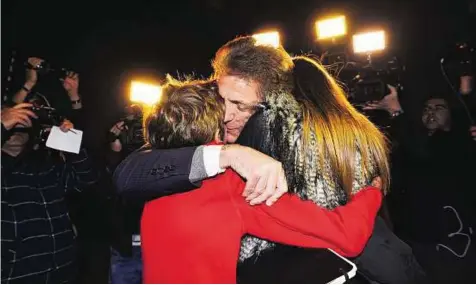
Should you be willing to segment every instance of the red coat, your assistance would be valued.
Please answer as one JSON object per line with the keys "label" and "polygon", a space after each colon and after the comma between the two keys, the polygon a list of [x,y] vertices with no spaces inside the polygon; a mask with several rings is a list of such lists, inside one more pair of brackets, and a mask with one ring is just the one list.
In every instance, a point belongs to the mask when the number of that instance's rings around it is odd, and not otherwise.
{"label": "red coat", "polygon": [[330,248],[345,256],[352,257],[361,253],[373,230],[374,221],[381,204],[382,196],[381,191],[370,186],[356,194],[347,205],[339,207],[331,211],[319,207],[311,201],[304,201],[294,195],[286,194],[271,207],[264,205],[250,206],[242,196],[245,183],[234,171],[228,170],[223,174],[205,181],[200,189],[185,193],[161,198],[147,203],[142,216],[141,231],[144,277],[144,283],[236,283],[236,268],[242,235],[249,234],[280,243],[304,247],[321,248]]}

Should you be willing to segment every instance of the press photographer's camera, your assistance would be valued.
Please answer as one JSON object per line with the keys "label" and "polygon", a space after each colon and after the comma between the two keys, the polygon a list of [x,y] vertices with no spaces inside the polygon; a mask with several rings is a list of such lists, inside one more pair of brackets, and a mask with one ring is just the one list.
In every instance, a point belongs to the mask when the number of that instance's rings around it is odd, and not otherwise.
{"label": "press photographer's camera", "polygon": [[63,121],[65,118],[58,113],[56,109],[51,107],[45,106],[32,106],[32,111],[37,115],[38,119],[36,119],[36,121],[39,125],[44,126],[49,126],[60,125]]}
{"label": "press photographer's camera", "polygon": [[375,64],[363,66],[355,66],[351,69],[347,69],[347,79],[344,79],[349,89],[349,101],[356,106],[361,106],[368,102],[375,101],[379,101],[383,99],[383,97],[390,93],[390,91],[387,85],[395,86],[399,89],[401,89],[401,76],[404,70],[404,66],[400,65],[396,57],[395,57],[390,60],[381,64]]}
{"label": "press photographer's camera", "polygon": [[34,121],[32,129],[33,130],[34,140],[38,143],[43,143],[47,140],[50,130],[52,126],[57,126],[61,125],[65,118],[65,117],[59,114],[56,109],[51,107],[45,106],[33,106],[32,111],[36,114],[38,118]]}
{"label": "press photographer's camera", "polygon": [[71,71],[65,68],[57,68],[53,67],[50,63],[46,61],[42,61],[41,63],[35,66],[31,65],[29,62],[25,62],[26,67],[30,69],[36,70],[40,75],[47,75],[60,79],[64,79],[67,75],[67,73]]}
{"label": "press photographer's camera", "polygon": [[125,130],[121,133],[119,137],[116,137],[114,134],[110,133],[110,141],[112,142],[119,138],[122,144],[132,149],[136,149],[142,146],[145,142],[144,138],[143,127],[142,120],[143,122],[143,112],[142,108],[138,105],[134,105],[128,106],[125,110],[125,115],[119,120],[124,122]]}
{"label": "press photographer's camera", "polygon": [[38,143],[42,143],[46,142],[50,130],[52,126],[60,126],[65,119],[65,116],[61,115],[58,110],[52,107],[46,97],[36,91],[27,101],[32,104],[31,110],[36,114],[37,118],[33,120],[33,125],[31,129],[32,135],[34,140]]}
{"label": "press photographer's camera", "polygon": [[471,75],[475,73],[476,65],[476,48],[468,42],[456,43],[448,52],[446,56],[443,58],[442,63],[446,65],[446,68],[450,70],[451,73],[455,73],[460,76]]}

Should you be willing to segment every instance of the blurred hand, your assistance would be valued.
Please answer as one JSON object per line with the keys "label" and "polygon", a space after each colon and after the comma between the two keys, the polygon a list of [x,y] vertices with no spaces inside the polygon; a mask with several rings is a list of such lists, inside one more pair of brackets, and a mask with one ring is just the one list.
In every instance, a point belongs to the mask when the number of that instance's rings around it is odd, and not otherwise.
{"label": "blurred hand", "polygon": [[32,108],[32,104],[28,103],[22,103],[18,104],[11,108],[4,108],[1,112],[1,122],[5,128],[5,129],[10,130],[18,124],[19,124],[25,127],[31,127],[32,123],[30,118],[37,118],[36,114],[28,108]]}
{"label": "blurred hand", "polygon": [[460,92],[463,96],[464,95],[470,94],[473,89],[473,78],[474,77],[466,75],[468,76],[461,76],[460,79]]}
{"label": "blurred hand", "polygon": [[380,177],[379,176],[375,177],[372,181],[371,186],[376,187],[374,188],[382,189],[382,181]]}
{"label": "blurred hand", "polygon": [[60,79],[63,83],[63,87],[67,92],[69,96],[76,95],[78,94],[79,82],[79,74],[76,73],[71,71],[68,71],[65,78],[64,79]]}
{"label": "blurred hand", "polygon": [[383,99],[379,101],[367,102],[366,106],[362,109],[365,110],[384,110],[391,114],[402,109],[399,101],[397,89],[393,86],[389,85],[387,85],[390,90],[390,93],[386,95]]}
{"label": "blurred hand", "polygon": [[470,134],[474,141],[476,141],[476,124],[475,126],[471,126],[470,129]]}
{"label": "blurred hand", "polygon": [[110,132],[117,136],[119,136],[120,135],[122,131],[127,130],[127,126],[126,126],[124,121],[120,121],[114,125],[110,130]]}
{"label": "blurred hand", "polygon": [[251,148],[237,145],[225,145],[222,150],[220,156],[220,167],[225,168],[230,167],[247,180],[243,195],[251,205],[259,204],[265,201],[268,206],[272,205],[275,202],[288,191],[288,187],[283,167],[280,162]]}
{"label": "blurred hand", "polygon": [[[123,131],[128,129],[127,126],[124,121],[121,121],[117,123],[110,129],[111,130],[109,131],[117,137],[123,132]],[[113,150],[115,152],[120,152],[122,149],[122,144],[119,139],[117,139],[112,142],[111,143],[111,150]]]}
{"label": "blurred hand", "polygon": [[74,124],[70,121],[67,119],[65,119],[60,126],[61,131],[66,132],[70,131],[69,130],[74,128]]}
{"label": "blurred hand", "polygon": [[[31,89],[37,82],[38,77],[37,74],[37,70],[33,69],[27,69],[26,72],[26,80],[25,84]],[[31,58],[28,58],[27,62],[34,68],[39,65],[44,61],[43,59],[34,57],[29,57]]]}

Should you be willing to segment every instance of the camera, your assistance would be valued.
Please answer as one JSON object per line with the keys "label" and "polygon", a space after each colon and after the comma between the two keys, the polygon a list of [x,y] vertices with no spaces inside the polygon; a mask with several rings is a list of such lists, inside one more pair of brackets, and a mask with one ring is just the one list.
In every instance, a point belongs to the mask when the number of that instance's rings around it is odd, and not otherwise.
{"label": "camera", "polygon": [[30,109],[37,115],[38,119],[36,119],[36,121],[39,125],[44,126],[49,126],[60,125],[63,121],[65,118],[58,113],[56,109],[51,107],[45,106],[34,106]]}
{"label": "camera", "polygon": [[47,140],[50,130],[51,126],[59,126],[64,121],[65,117],[59,114],[56,109],[51,107],[45,106],[34,106],[30,109],[39,117],[33,122],[33,126],[32,128],[34,140],[38,143],[43,143]]}
{"label": "camera", "polygon": [[33,138],[37,143],[46,142],[50,130],[52,126],[60,126],[66,117],[59,113],[57,109],[53,108],[50,103],[45,96],[38,92],[35,92],[32,96],[27,99],[28,103],[32,104],[31,110],[36,114],[37,118],[32,121],[33,125],[31,129],[31,134]]}
{"label": "camera", "polygon": [[29,62],[25,62],[25,66],[30,69],[33,69],[37,71],[39,75],[49,75],[59,79],[64,79],[69,71],[71,70],[69,70],[65,68],[56,68],[52,66],[49,62],[45,61],[44,61],[39,64],[35,66],[31,65]]}
{"label": "camera", "polygon": [[401,76],[405,68],[405,67],[401,65],[396,57],[393,58],[380,64],[362,65],[363,64],[353,63],[350,68],[344,68],[341,74],[341,79],[347,84],[349,100],[354,106],[363,106],[366,102],[382,100],[390,91],[387,85],[391,85],[401,90],[402,89],[401,80]]}
{"label": "camera", "polygon": [[113,133],[109,133],[109,140],[112,142],[119,138],[122,144],[124,144],[126,148],[134,150],[142,146],[145,142],[144,138],[143,127],[142,120],[143,122],[143,112],[142,108],[138,105],[133,104],[125,108],[125,115],[119,121],[123,121],[126,128],[117,138]]}
{"label": "camera", "polygon": [[442,63],[446,64],[446,67],[450,70],[456,73],[460,76],[470,75],[474,74],[476,66],[476,48],[468,42],[460,42],[462,43],[457,43],[452,47],[448,51],[446,55],[442,60]]}

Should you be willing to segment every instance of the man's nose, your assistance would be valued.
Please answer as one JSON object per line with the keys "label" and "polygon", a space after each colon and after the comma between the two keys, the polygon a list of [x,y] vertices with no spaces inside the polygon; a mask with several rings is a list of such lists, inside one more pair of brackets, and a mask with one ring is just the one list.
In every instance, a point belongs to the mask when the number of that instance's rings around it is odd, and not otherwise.
{"label": "man's nose", "polygon": [[434,110],[429,108],[428,108],[424,110],[424,114],[428,116],[434,114]]}
{"label": "man's nose", "polygon": [[225,124],[233,120],[235,116],[236,113],[234,109],[233,104],[226,102],[225,105],[225,118],[224,120]]}

